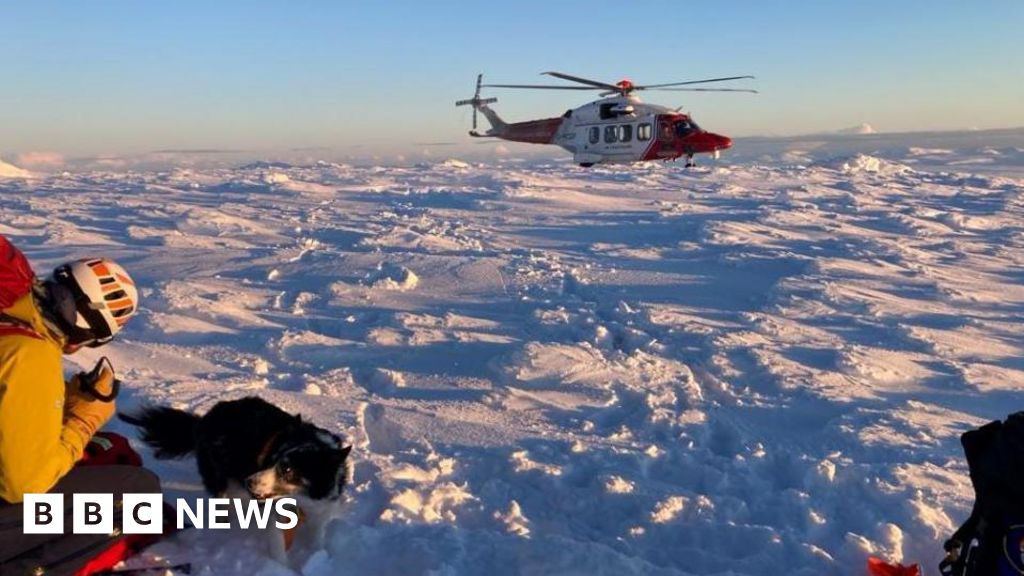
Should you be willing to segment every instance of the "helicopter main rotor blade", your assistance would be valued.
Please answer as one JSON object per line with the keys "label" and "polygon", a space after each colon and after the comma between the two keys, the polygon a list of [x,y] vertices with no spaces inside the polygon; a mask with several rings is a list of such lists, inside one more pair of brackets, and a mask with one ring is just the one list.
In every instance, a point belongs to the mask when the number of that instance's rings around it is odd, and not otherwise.
{"label": "helicopter main rotor blade", "polygon": [[579,83],[598,88],[619,92],[623,89],[616,85],[565,74],[558,72],[550,71],[542,73],[542,74],[551,76],[574,82]]}
{"label": "helicopter main rotor blade", "polygon": [[738,76],[734,77],[729,77],[709,79],[693,81],[659,84],[635,86],[638,91],[639,90],[659,88],[697,84],[717,82],[744,79],[753,79],[753,76]]}
{"label": "helicopter main rotor blade", "polygon": [[593,90],[604,89],[604,87],[564,86],[540,85],[518,85],[496,84],[487,84],[481,86],[486,87],[511,88],[522,89],[545,89],[568,90]]}
{"label": "helicopter main rotor blade", "polygon": [[682,91],[705,92],[737,92],[758,94],[758,90],[748,89],[739,89],[717,88],[655,88],[652,90],[665,91]]}

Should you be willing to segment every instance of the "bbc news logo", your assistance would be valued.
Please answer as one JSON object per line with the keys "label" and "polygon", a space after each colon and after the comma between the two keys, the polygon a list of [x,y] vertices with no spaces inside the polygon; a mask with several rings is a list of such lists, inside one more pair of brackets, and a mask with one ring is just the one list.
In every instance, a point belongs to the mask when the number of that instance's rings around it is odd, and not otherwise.
{"label": "bbc news logo", "polygon": [[[174,506],[176,525],[179,530],[190,526],[200,529],[231,529],[232,512],[239,527],[266,529],[273,519],[273,526],[284,531],[298,526],[298,507],[295,498],[282,498],[270,500],[256,500],[236,498],[219,498],[197,499],[194,506],[184,499],[178,498]],[[75,534],[110,534],[114,532],[114,523],[118,508],[115,504],[113,494],[95,493],[72,494],[71,532]],[[165,509],[163,495],[158,493],[125,493],[120,504],[121,514],[120,531],[125,534],[159,534],[163,532]],[[65,534],[65,494],[25,494],[23,505],[23,534]]]}

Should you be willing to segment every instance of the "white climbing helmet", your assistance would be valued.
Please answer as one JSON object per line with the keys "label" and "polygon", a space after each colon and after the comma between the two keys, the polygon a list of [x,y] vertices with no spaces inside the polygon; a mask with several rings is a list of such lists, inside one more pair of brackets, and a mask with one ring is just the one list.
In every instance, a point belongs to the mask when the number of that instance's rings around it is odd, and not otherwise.
{"label": "white climbing helmet", "polygon": [[61,312],[65,320],[71,325],[68,336],[72,341],[93,347],[108,343],[135,313],[138,306],[138,292],[134,282],[124,269],[113,261],[101,258],[89,258],[66,263],[54,270],[53,279],[57,285],[66,287],[74,304],[74,313],[70,309]]}

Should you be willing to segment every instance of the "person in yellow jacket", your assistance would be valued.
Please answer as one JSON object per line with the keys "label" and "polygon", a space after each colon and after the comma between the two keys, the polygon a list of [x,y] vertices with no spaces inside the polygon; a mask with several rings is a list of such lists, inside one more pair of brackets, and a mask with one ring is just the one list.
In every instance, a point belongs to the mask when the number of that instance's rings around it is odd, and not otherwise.
{"label": "person in yellow jacket", "polygon": [[[70,535],[70,509],[65,523],[66,535],[23,535],[21,502],[27,493],[59,492],[65,494],[65,507],[70,508],[73,493],[113,493],[117,502],[125,492],[159,492],[159,480],[150,472],[138,466],[77,466],[92,437],[115,413],[115,377],[109,363],[100,364],[88,380],[84,373],[64,382],[61,354],[71,354],[84,346],[95,347],[108,343],[138,309],[138,293],[130,276],[114,262],[99,258],[74,261],[57,268],[47,280],[31,279],[31,288],[11,305],[0,310],[0,574],[71,574],[119,535]],[[0,265],[4,265],[3,248],[24,259],[0,236]]]}

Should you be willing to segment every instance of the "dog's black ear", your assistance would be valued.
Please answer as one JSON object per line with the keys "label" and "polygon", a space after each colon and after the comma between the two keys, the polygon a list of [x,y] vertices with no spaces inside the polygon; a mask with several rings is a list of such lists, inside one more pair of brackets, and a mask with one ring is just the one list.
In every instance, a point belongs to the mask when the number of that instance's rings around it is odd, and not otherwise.
{"label": "dog's black ear", "polygon": [[296,422],[301,423],[302,421],[302,417],[300,413],[299,414],[295,414],[295,418]]}

